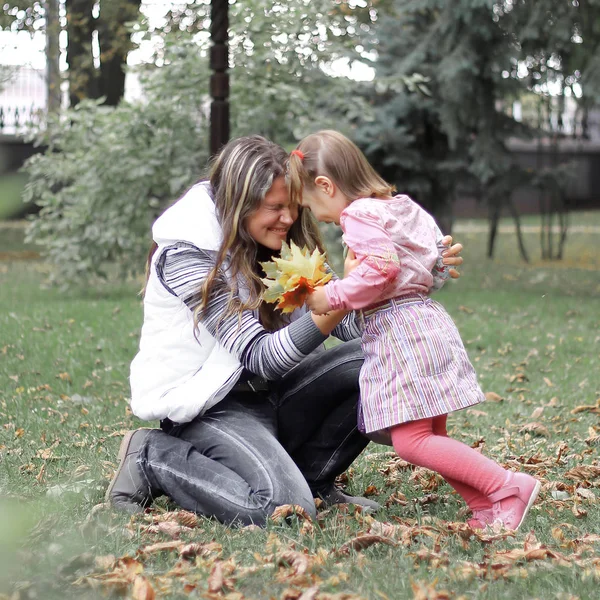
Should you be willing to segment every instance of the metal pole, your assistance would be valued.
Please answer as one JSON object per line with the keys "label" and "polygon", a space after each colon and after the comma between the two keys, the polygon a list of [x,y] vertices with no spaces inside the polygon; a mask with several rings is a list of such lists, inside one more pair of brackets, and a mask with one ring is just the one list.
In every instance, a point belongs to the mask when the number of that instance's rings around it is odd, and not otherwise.
{"label": "metal pole", "polygon": [[212,98],[210,116],[210,154],[215,155],[229,139],[230,133],[229,104],[228,45],[228,31],[229,27],[228,10],[228,0],[211,0],[211,26],[210,31],[213,44],[210,50],[210,67],[212,71],[210,82],[210,92]]}

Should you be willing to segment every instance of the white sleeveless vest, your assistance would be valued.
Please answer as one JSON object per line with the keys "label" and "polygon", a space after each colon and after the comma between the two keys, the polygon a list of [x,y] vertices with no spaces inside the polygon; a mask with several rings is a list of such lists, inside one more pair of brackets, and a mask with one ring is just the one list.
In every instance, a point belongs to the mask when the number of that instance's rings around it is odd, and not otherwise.
{"label": "white sleeveless vest", "polygon": [[201,182],[190,189],[185,195],[158,218],[153,227],[153,239],[159,245],[152,259],[150,275],[144,299],[144,317],[139,350],[131,365],[130,377],[131,391],[131,409],[136,416],[145,420],[168,418],[177,423],[189,422],[225,397],[238,379],[243,369],[238,359],[222,347],[200,323],[195,336],[192,312],[185,304],[162,285],[156,273],[156,261],[164,248],[180,241],[188,242],[201,249],[215,251],[220,247],[222,235],[207,182]]}

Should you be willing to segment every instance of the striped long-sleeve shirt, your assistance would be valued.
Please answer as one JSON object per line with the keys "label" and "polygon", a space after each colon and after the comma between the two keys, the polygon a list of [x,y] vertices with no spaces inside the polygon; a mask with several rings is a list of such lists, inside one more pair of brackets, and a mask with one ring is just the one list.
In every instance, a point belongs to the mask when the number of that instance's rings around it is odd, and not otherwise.
{"label": "striped long-sleeve shirt", "polygon": [[[229,301],[230,287],[225,277],[221,276],[215,283],[206,308],[202,313],[200,322],[230,353],[234,354],[247,370],[269,380],[278,379],[323,343],[327,337],[321,333],[308,313],[276,332],[270,332],[264,329],[252,311],[246,310],[240,315],[234,314],[222,319]],[[192,245],[181,242],[164,250],[156,263],[158,277],[162,285],[171,293],[181,299],[192,312],[197,308],[201,300],[199,292],[202,284],[214,266],[215,253],[199,249]],[[331,334],[344,341],[360,337],[360,330],[356,322],[354,313],[349,313]]]}

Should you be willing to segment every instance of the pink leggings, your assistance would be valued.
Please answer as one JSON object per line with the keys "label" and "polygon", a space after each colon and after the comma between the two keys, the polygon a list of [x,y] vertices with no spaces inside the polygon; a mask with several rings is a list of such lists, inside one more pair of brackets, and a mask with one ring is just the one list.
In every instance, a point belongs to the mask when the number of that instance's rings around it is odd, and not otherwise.
{"label": "pink leggings", "polygon": [[508,472],[495,462],[463,443],[448,437],[446,429],[447,414],[436,417],[407,422],[391,428],[391,436],[394,449],[401,458],[411,463],[437,472],[461,495],[471,510],[487,509],[492,506],[487,497],[504,485]]}

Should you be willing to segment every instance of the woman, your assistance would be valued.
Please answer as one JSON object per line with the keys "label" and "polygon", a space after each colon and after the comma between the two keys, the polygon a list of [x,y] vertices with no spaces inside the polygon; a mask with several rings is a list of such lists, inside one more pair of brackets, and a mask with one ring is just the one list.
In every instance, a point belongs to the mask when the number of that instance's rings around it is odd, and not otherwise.
{"label": "woman", "polygon": [[[334,486],[335,478],[347,468],[369,442],[356,429],[358,376],[362,362],[358,327],[351,312],[337,311],[319,317],[301,308],[285,318],[261,300],[260,263],[278,253],[284,239],[312,249],[320,244],[318,230],[308,213],[290,202],[284,176],[288,157],[282,148],[257,135],[228,142],[212,164],[209,181],[197,184],[157,220],[152,231],[157,248],[149,260],[149,274],[144,301],[144,319],[139,352],[131,366],[132,410],[140,419],[161,419],[161,430],[135,430],[124,437],[119,454],[120,464],[107,492],[107,499],[118,509],[137,513],[157,495],[166,494],[183,508],[232,524],[263,524],[278,505],[297,504],[314,517],[314,497],[321,497],[326,505],[349,501],[374,510],[379,506],[366,498],[348,497]],[[460,244],[447,251],[446,264],[461,265]],[[322,343],[331,334],[346,342],[324,351]],[[348,259],[346,270],[355,266]]]}

